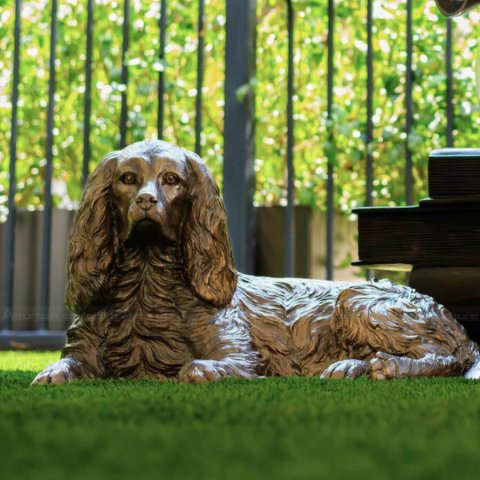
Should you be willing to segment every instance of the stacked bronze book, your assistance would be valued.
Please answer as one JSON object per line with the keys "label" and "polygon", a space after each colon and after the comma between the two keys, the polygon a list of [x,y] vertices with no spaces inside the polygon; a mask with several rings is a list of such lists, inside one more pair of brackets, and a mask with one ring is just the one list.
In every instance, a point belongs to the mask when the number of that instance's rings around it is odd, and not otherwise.
{"label": "stacked bronze book", "polygon": [[353,265],[368,266],[377,269],[403,269],[411,271],[409,284],[418,290],[431,296],[451,310],[455,316],[467,329],[472,337],[480,340],[480,149],[443,149],[432,152],[429,158],[429,198],[420,201],[418,206],[398,207],[378,207],[360,208],[353,211],[358,215],[359,245],[359,260]]}

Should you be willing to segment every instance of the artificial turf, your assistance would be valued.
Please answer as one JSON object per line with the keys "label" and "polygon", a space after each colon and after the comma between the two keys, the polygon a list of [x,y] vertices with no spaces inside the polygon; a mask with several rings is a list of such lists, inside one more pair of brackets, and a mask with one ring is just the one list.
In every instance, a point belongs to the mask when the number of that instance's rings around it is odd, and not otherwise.
{"label": "artificial turf", "polygon": [[0,476],[1,480],[20,479],[50,480],[63,479],[321,479],[478,479],[480,474],[480,382],[461,379],[419,379],[376,382],[365,379],[350,381],[326,381],[316,378],[275,378],[251,381],[229,380],[199,386],[149,381],[89,381],[60,386],[28,386],[35,374],[57,357],[59,353],[0,352]]}

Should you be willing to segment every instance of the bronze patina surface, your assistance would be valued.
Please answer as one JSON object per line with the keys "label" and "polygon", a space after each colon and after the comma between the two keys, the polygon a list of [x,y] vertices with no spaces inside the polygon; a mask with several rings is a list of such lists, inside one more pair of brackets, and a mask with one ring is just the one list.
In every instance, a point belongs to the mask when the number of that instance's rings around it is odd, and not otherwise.
{"label": "bronze patina surface", "polygon": [[245,378],[298,375],[343,378],[353,378],[364,374],[376,379],[417,376],[449,376],[466,374],[471,378],[480,378],[479,349],[446,309],[432,299],[409,288],[388,282],[343,283],[297,279],[278,279],[243,275],[234,269],[223,203],[216,185],[202,160],[195,154],[162,141],[143,141],[108,155],[92,174],[85,191],[70,238],[69,279],[66,295],[67,305],[76,315],[60,360],[35,377],[34,384],[61,383],[84,378],[132,378],[175,379],[185,382],[199,383],[231,376]]}

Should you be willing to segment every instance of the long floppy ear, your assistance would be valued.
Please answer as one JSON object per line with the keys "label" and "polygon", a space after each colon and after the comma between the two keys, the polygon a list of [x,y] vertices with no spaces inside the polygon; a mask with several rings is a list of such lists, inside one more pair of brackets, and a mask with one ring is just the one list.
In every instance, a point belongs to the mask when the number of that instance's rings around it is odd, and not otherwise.
{"label": "long floppy ear", "polygon": [[197,155],[187,152],[186,158],[192,182],[193,198],[191,208],[183,229],[183,251],[186,275],[191,288],[198,297],[216,306],[224,306],[230,301],[235,291],[237,283],[237,274],[234,268],[231,247],[228,233],[225,209],[217,187],[204,163]]}
{"label": "long floppy ear", "polygon": [[110,196],[110,190],[114,171],[117,162],[118,152],[113,152],[106,156],[93,172],[89,179],[82,198],[79,209],[75,217],[73,227],[69,241],[68,272],[68,280],[66,292],[66,303],[69,309],[78,314],[95,310],[104,303],[106,293],[105,289],[114,254],[116,238],[114,220]]}

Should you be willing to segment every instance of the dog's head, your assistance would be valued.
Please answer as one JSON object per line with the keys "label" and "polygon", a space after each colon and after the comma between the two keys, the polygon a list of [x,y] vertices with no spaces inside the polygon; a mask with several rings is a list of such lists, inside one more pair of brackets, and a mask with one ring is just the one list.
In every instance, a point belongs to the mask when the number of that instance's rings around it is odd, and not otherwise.
{"label": "dog's head", "polygon": [[175,246],[183,258],[185,279],[196,296],[216,306],[223,306],[229,302],[236,288],[237,276],[234,269],[224,207],[218,189],[204,163],[196,154],[161,141],[143,141],[107,155],[92,174],[86,187],[70,239],[69,262],[69,281],[67,287],[66,301],[72,311],[80,313],[105,304],[110,274],[115,262],[115,256],[121,247],[148,248],[152,246]]}

